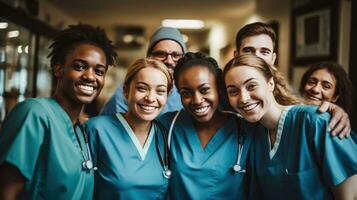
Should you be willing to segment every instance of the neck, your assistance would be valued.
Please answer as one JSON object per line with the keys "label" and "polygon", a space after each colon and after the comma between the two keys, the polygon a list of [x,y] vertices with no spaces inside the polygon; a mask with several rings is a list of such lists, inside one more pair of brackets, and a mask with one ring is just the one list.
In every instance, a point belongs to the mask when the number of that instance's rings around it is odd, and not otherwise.
{"label": "neck", "polygon": [[282,112],[286,106],[283,106],[279,104],[274,100],[275,101],[271,103],[270,108],[262,118],[260,121],[261,124],[269,130],[269,134],[271,139],[271,143],[272,141],[273,145],[276,139],[276,134],[279,122],[280,117]]}
{"label": "neck", "polygon": [[84,104],[76,103],[77,102],[72,102],[67,99],[63,96],[56,93],[51,97],[53,98],[58,102],[68,115],[70,117],[72,124],[73,127],[77,122],[79,120],[80,114],[84,106]]}
{"label": "neck", "polygon": [[151,121],[147,121],[139,120],[129,113],[131,112],[127,112],[123,115],[126,120],[130,126],[136,136],[139,140],[142,145],[144,145],[147,138],[148,137],[151,125]]}
{"label": "neck", "polygon": [[217,111],[213,116],[212,119],[207,122],[202,123],[194,120],[194,126],[196,130],[202,146],[204,149],[210,140],[215,134],[220,127],[222,127],[222,125],[224,122],[226,118],[226,116],[224,113],[220,112]]}

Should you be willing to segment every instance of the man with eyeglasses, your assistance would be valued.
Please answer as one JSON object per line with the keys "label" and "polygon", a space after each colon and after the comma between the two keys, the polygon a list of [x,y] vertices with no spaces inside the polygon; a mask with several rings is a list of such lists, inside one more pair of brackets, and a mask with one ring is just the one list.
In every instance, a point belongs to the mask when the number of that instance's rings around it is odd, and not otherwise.
{"label": "man with eyeglasses", "polygon": [[[176,66],[177,62],[183,55],[186,51],[186,46],[184,42],[181,33],[177,29],[169,27],[161,27],[153,34],[150,40],[147,52],[147,56],[157,60],[161,61],[168,67],[169,71],[173,74],[173,70]],[[113,114],[120,112],[127,112],[127,102],[123,94],[123,90],[121,85],[119,85],[116,90],[114,94],[104,106],[101,112],[102,115]],[[168,100],[162,112],[163,113],[182,109],[182,105],[180,100],[180,96],[175,86],[171,91],[168,97]]]}

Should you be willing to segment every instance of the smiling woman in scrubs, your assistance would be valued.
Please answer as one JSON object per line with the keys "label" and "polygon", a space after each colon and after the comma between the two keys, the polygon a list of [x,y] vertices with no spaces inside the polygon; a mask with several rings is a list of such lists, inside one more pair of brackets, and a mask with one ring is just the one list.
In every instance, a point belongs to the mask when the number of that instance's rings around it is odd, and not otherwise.
{"label": "smiling woman in scrubs", "polygon": [[52,50],[49,55],[56,80],[56,86],[53,96],[49,98],[35,98],[24,101],[16,106],[4,122],[0,135],[0,199],[91,199],[93,188],[93,172],[90,168],[90,156],[86,150],[85,137],[78,120],[81,111],[84,105],[93,101],[99,94],[103,86],[105,74],[109,65],[113,64],[116,54],[110,41],[105,34],[104,30],[87,25],[81,25],[72,26],[60,32],[51,46]]}
{"label": "smiling woman in scrubs", "polygon": [[[222,88],[222,72],[215,60],[200,53],[187,53],[184,57],[180,59],[174,71],[174,78],[176,86],[179,91],[184,109],[179,112],[167,113],[159,117],[159,121],[161,121],[168,130],[171,125],[173,128],[170,145],[171,155],[171,162],[172,176],[169,187],[169,195],[170,199],[242,199],[245,197],[246,177],[247,172],[246,163],[250,140],[239,128],[245,122],[233,114],[225,113],[220,111],[219,107]],[[236,165],[236,172],[232,169]]]}
{"label": "smiling woman in scrubs", "polygon": [[236,58],[232,65],[224,69],[224,78],[230,103],[232,107],[242,115],[248,122],[258,122],[263,126],[255,133],[254,146],[254,164],[257,175],[257,179],[265,199],[357,199],[357,193],[357,146],[351,137],[341,140],[337,137],[331,137],[327,128],[330,117],[328,113],[317,114],[315,106],[294,105],[299,101],[286,90],[286,83],[280,74],[262,59],[252,55],[244,55]]}
{"label": "smiling woman in scrubs", "polygon": [[153,121],[160,113],[166,103],[168,94],[172,86],[172,78],[167,68],[162,62],[147,58],[137,60],[134,64],[130,66],[124,81],[123,91],[128,103],[128,112],[112,115],[100,116],[93,118],[86,123],[86,129],[89,136],[90,144],[93,155],[93,159],[98,168],[95,174],[95,199],[166,199],[168,184],[168,178],[163,173],[168,164],[168,150],[165,146],[167,140],[162,128],[158,124]]}

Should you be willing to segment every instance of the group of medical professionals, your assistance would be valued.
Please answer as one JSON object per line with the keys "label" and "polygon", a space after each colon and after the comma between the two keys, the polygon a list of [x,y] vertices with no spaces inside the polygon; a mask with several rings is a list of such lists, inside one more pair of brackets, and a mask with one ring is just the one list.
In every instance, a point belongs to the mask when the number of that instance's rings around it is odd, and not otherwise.
{"label": "group of medical professionals", "polygon": [[114,65],[116,54],[115,48],[103,29],[84,24],[73,25],[60,32],[50,47],[49,59],[57,82],[53,95],[48,98],[32,98],[19,103],[4,121],[0,134],[0,199],[357,199],[357,137],[350,127],[348,115],[351,104],[351,83],[341,66],[331,62],[313,64],[304,75],[300,88],[301,96],[292,92],[285,78],[274,65],[276,57],[275,47],[276,35],[270,26],[260,21],[243,26],[237,34],[234,58],[222,69],[213,58],[199,52],[187,52],[181,33],[176,28],[160,27],[150,39],[146,58],[137,59],[128,69],[123,85],[118,87],[103,109],[101,114],[84,122],[80,121],[80,114],[84,106],[92,102],[100,94],[108,67]]}

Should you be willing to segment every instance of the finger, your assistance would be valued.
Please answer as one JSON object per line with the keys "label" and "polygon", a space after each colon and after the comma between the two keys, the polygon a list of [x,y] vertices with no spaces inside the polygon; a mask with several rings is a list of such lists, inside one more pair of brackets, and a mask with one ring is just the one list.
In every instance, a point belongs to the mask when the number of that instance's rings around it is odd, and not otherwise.
{"label": "finger", "polygon": [[345,127],[346,127],[345,124],[339,123],[332,129],[332,130],[331,132],[333,136],[338,135],[340,138],[340,135],[343,139],[343,135],[344,136],[342,132]]}
{"label": "finger", "polygon": [[319,106],[318,111],[319,112],[325,112],[329,109],[330,103],[326,101],[323,101],[321,105]]}
{"label": "finger", "polygon": [[[336,126],[336,125],[340,124],[346,124],[346,121],[343,121],[343,113],[336,112],[336,114],[335,112],[333,116],[332,114],[332,117],[329,123],[328,127],[332,134],[333,129],[334,130]],[[346,125],[342,125],[344,126]]]}

